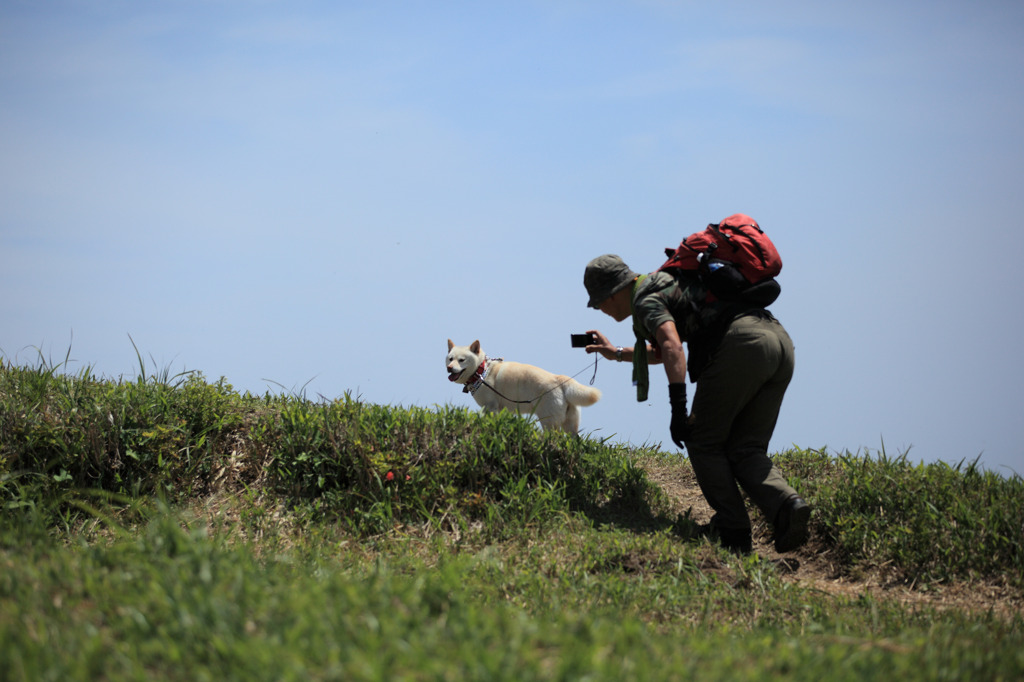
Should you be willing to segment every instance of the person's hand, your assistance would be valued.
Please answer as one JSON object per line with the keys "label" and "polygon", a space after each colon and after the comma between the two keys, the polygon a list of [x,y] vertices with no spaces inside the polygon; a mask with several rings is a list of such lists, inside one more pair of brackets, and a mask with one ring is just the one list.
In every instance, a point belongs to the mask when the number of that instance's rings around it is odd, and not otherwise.
{"label": "person's hand", "polygon": [[685,449],[685,441],[690,437],[690,424],[685,408],[679,408],[673,407],[670,427],[670,431],[673,442],[681,449]]}
{"label": "person's hand", "polygon": [[670,432],[673,442],[681,449],[685,449],[685,440],[689,439],[690,431],[689,416],[687,412],[686,386],[685,382],[669,383],[669,397],[671,412]]}
{"label": "person's hand", "polygon": [[596,330],[589,330],[585,333],[591,334],[595,339],[595,343],[585,347],[585,350],[588,354],[597,352],[607,359],[612,360],[616,359],[617,346],[613,345],[609,339],[600,332]]}

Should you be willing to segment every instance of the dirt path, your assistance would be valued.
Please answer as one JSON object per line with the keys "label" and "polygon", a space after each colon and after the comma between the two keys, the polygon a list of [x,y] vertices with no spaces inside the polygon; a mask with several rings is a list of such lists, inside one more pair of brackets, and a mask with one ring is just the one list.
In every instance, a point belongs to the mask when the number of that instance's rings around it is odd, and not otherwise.
{"label": "dirt path", "polygon": [[[939,585],[929,585],[927,589],[895,582],[881,571],[867,572],[862,575],[845,575],[824,544],[815,538],[812,531],[811,541],[804,547],[785,556],[798,558],[800,566],[796,572],[784,575],[784,579],[834,596],[854,598],[865,595],[881,600],[895,600],[911,608],[932,608],[977,611],[992,611],[1003,616],[1024,615],[1024,592],[999,581],[978,581]],[[687,465],[652,462],[643,463],[650,480],[659,485],[670,499],[674,511],[684,515],[689,509],[691,518],[699,524],[710,521],[712,511],[702,496],[691,468]],[[769,539],[769,531],[760,519],[755,519],[754,551],[766,559],[780,559]]]}

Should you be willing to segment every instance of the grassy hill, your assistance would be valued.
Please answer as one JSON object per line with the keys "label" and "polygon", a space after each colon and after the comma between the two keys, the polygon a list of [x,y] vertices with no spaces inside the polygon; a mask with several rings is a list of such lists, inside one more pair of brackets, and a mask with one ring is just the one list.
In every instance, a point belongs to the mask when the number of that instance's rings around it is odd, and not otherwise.
{"label": "grassy hill", "polygon": [[318,679],[459,680],[590,679],[1019,679],[1024,673],[1024,483],[971,465],[915,464],[905,458],[794,449],[774,456],[814,508],[811,543],[793,556],[800,568],[777,563],[764,524],[756,526],[757,555],[738,559],[695,537],[696,526],[709,516],[686,459],[678,454],[540,432],[525,419],[446,406],[402,408],[368,404],[350,395],[331,401],[294,396],[240,394],[223,380],[211,383],[196,373],[110,380],[49,366],[22,367],[0,364],[0,679]]}

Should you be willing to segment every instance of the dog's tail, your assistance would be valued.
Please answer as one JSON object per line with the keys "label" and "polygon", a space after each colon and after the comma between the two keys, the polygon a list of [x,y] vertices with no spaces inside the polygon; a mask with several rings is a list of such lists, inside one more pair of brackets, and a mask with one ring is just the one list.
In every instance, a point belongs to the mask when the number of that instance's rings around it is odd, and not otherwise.
{"label": "dog's tail", "polygon": [[569,379],[564,386],[564,393],[569,403],[578,407],[583,407],[592,405],[599,401],[601,397],[601,392],[599,389],[581,384],[573,379]]}

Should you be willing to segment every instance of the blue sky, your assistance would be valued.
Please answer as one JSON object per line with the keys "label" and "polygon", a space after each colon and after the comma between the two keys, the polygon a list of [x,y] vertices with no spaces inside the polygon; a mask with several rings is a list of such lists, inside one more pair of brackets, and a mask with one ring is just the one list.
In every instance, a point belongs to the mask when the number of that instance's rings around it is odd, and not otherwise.
{"label": "blue sky", "polygon": [[[975,459],[999,473],[1024,472],[1021,278],[1024,159],[1024,5],[1013,2],[261,2],[3,1],[0,10],[0,350],[8,361],[33,365],[39,354],[111,377],[134,377],[139,370],[132,339],[152,369],[197,370],[253,393],[295,391],[333,399],[349,391],[368,401],[398,405],[476,405],[445,379],[446,340],[481,341],[487,352],[590,381],[593,359],[569,347],[568,334],[598,327],[618,343],[631,344],[630,328],[585,307],[583,266],[600,253],[618,253],[640,272],[658,267],[665,246],[734,212],[749,213],[770,233],[783,256],[782,295],[773,308],[797,343],[797,369],[771,446],[905,453],[914,461]],[[671,446],[664,372],[654,369],[650,402],[636,404],[628,366],[600,361],[595,382],[605,397],[583,413],[582,429],[598,438]]]}

